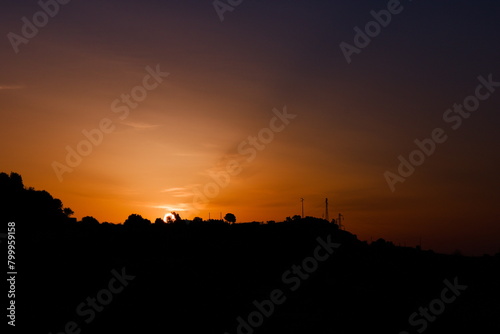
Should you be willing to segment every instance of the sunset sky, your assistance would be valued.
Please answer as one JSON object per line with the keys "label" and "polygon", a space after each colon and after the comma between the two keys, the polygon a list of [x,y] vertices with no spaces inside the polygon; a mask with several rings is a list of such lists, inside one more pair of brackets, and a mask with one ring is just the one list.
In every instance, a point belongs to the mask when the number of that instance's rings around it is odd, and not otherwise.
{"label": "sunset sky", "polygon": [[[364,31],[366,23],[375,20],[370,11],[387,10],[389,1],[245,1],[219,16],[211,1],[112,0],[114,1],[69,1],[25,42],[13,45],[11,32],[22,38],[23,16],[33,23],[33,15],[42,10],[37,1],[10,2],[0,13],[3,41],[0,45],[0,171],[21,173],[26,186],[47,190],[75,212],[77,219],[90,215],[101,221],[121,223],[133,212],[151,220],[176,210],[184,218],[218,218],[220,213],[234,212],[239,222],[279,220],[300,213],[300,198],[304,198],[305,215],[323,217],[325,197],[330,199],[330,219],[342,212],[346,228],[363,240],[382,238],[414,247],[422,237],[423,248],[477,255],[500,252],[499,168],[500,85],[478,89],[484,98],[474,112],[453,130],[456,121],[442,119],[448,109],[475,95],[481,78],[500,83],[500,6],[498,1],[402,1],[389,23],[347,62],[340,45],[343,41],[353,46],[357,27]],[[429,138],[436,127],[442,129],[446,137],[404,183],[395,183],[393,192],[383,173],[397,173],[400,155],[407,159],[417,147],[414,141]],[[88,154],[67,165],[68,147]],[[95,144],[86,145],[85,132],[94,134]],[[228,165],[233,167],[230,179],[224,178]],[[261,139],[252,147],[250,135]],[[55,172],[64,165],[72,171]],[[219,175],[215,192],[213,175]]]}

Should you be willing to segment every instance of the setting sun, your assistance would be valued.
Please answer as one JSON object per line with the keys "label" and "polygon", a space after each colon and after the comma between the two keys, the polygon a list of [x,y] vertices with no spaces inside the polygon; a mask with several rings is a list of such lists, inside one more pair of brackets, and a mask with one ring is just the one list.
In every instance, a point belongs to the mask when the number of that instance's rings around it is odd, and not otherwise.
{"label": "setting sun", "polygon": [[165,222],[174,221],[176,220],[175,216],[171,213],[166,213],[168,214],[165,214],[163,219]]}

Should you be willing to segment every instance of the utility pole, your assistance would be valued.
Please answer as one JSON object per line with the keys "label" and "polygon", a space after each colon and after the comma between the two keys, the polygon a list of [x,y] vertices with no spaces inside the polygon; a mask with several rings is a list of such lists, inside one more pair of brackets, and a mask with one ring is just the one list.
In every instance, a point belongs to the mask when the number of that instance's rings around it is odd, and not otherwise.
{"label": "utility pole", "polygon": [[325,220],[329,221],[329,217],[328,204],[328,198],[326,198],[325,201]]}
{"label": "utility pole", "polygon": [[301,198],[302,208],[302,212],[301,217],[304,218],[304,200],[305,199]]}

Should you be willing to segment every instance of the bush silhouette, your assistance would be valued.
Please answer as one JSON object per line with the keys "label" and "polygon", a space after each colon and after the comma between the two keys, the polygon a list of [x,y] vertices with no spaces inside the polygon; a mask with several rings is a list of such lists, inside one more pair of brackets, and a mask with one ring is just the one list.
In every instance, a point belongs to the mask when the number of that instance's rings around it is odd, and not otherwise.
{"label": "bush silhouette", "polygon": [[81,223],[88,226],[97,226],[99,225],[99,221],[95,218],[91,216],[86,216],[82,218]]}
{"label": "bush silhouette", "polygon": [[156,218],[154,224],[157,225],[161,225],[165,224],[165,221],[161,218]]}
{"label": "bush silhouette", "polygon": [[123,225],[127,227],[133,228],[137,228],[146,227],[150,225],[151,225],[151,223],[148,219],[144,219],[141,215],[137,214],[131,214],[124,223]]}
{"label": "bush silhouette", "polygon": [[234,214],[230,213],[228,213],[224,216],[224,220],[225,220],[230,223],[233,224],[236,222],[236,218]]}

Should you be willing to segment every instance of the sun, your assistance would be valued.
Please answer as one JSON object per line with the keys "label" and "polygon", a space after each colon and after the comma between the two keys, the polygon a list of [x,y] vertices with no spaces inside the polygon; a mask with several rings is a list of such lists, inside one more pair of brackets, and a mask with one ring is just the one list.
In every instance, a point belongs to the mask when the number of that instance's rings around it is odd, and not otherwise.
{"label": "sun", "polygon": [[176,220],[174,215],[170,213],[166,213],[168,214],[165,214],[163,219],[166,223],[169,220],[174,221]]}

